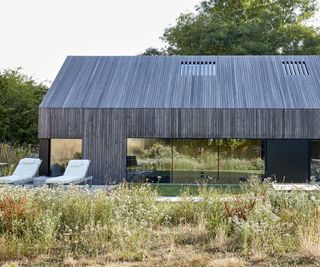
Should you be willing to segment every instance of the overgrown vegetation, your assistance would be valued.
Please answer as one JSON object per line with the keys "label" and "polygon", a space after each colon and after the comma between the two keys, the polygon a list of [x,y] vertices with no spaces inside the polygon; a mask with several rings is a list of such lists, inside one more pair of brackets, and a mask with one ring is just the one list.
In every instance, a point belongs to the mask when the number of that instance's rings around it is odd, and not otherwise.
{"label": "overgrown vegetation", "polygon": [[197,202],[188,199],[189,193],[185,191],[181,202],[175,203],[157,202],[157,192],[148,185],[129,187],[125,184],[110,192],[102,191],[91,191],[72,187],[66,190],[62,188],[51,189],[43,188],[32,189],[9,187],[0,188],[0,258],[2,262],[21,264],[50,264],[54,263],[75,264],[108,264],[120,265],[127,261],[127,265],[152,266],[156,265],[169,266],[239,266],[251,265],[256,266],[291,264],[302,265],[320,264],[319,242],[320,238],[320,214],[319,210],[320,194],[309,192],[280,193],[273,191],[268,183],[261,184],[258,180],[252,178],[247,184],[243,185],[238,195],[225,197],[212,188],[201,187],[199,194],[204,200]]}
{"label": "overgrown vegetation", "polygon": [[20,159],[27,157],[29,157],[36,153],[37,153],[37,149],[31,146],[32,145],[24,146],[14,146],[7,143],[0,143],[0,163],[7,163],[7,166],[0,166],[0,176],[5,175],[10,175],[12,174]]}
{"label": "overgrown vegetation", "polygon": [[44,84],[36,82],[32,78],[22,74],[20,69],[15,70],[8,70],[0,71],[0,142],[7,142],[20,145],[31,144],[38,144],[37,134],[38,128],[37,129],[38,121],[38,108],[48,88]]}

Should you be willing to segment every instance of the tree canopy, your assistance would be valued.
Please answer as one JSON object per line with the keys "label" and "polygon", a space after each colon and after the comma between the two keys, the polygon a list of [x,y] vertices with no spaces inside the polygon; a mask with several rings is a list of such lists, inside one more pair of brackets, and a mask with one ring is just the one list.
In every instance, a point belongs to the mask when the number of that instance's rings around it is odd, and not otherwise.
{"label": "tree canopy", "polygon": [[38,83],[31,78],[22,74],[20,69],[15,70],[5,70],[0,73],[0,142],[9,142],[15,144],[36,144],[38,141],[37,137],[38,113],[38,108],[42,99],[47,91],[47,87],[43,83]]}
{"label": "tree canopy", "polygon": [[168,45],[160,50],[153,48],[149,48],[145,51],[145,55],[173,54],[184,55],[241,55],[248,54],[253,55],[276,54],[319,54],[320,50],[320,40],[319,29],[307,22],[313,18],[317,9],[317,0],[207,0],[200,3],[196,8],[196,13],[188,13],[182,14],[178,17],[175,25],[165,29],[163,36],[160,38]]}

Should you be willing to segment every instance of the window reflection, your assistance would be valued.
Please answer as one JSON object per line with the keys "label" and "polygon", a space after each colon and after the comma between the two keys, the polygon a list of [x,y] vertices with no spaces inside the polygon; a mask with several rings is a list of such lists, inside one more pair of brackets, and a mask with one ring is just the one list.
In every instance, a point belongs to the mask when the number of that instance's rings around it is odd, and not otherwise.
{"label": "window reflection", "polygon": [[229,139],[155,139],[129,138],[127,141],[127,180],[131,182],[156,182],[186,184],[192,184],[196,183],[205,184],[236,184],[247,179],[251,175],[264,176],[264,169],[263,142],[259,140]]}
{"label": "window reflection", "polygon": [[82,140],[80,139],[51,139],[51,156],[50,163],[51,176],[58,176],[63,175],[64,172],[69,160],[76,159],[81,159],[82,157]]}
{"label": "window reflection", "polygon": [[131,182],[150,182],[171,183],[172,156],[172,150],[171,141],[168,139],[149,139],[131,138],[127,140],[127,180]]}
{"label": "window reflection", "polygon": [[214,140],[210,139],[173,139],[173,182],[176,183],[202,183],[200,184],[217,183],[218,181],[218,142]]}
{"label": "window reflection", "polygon": [[254,175],[263,176],[265,167],[264,168],[264,163],[262,147],[262,142],[259,140],[231,139],[225,139],[219,141],[219,175],[220,183],[225,184],[231,184],[238,183],[242,181],[246,181],[249,176]]}
{"label": "window reflection", "polygon": [[311,141],[311,160],[310,165],[311,163],[310,170],[310,180],[316,182],[320,182],[320,141],[316,140],[318,141]]}

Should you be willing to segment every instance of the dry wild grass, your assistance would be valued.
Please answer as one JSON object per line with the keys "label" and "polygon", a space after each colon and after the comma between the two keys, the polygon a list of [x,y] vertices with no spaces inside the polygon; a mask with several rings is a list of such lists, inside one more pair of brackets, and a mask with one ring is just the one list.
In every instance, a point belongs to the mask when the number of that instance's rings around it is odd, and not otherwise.
{"label": "dry wild grass", "polygon": [[300,248],[301,255],[302,255],[306,258],[313,258],[320,259],[320,207],[317,207],[316,210],[314,217],[303,226],[299,227],[298,234],[299,241],[301,245],[301,250]]}
{"label": "dry wild grass", "polygon": [[53,189],[41,188],[31,189],[12,187],[0,187],[0,263],[6,266],[38,265],[95,266],[268,266],[309,266],[320,265],[320,217],[319,212],[320,194],[310,192],[294,192],[287,194],[272,191],[268,183],[260,184],[256,179],[252,179],[242,189],[241,193],[227,201],[221,199],[219,193],[212,189],[201,189],[200,195],[204,198],[204,202],[193,202],[185,198],[179,203],[165,203],[155,201],[157,193],[147,185],[139,187],[129,187],[124,185],[111,192],[81,190],[73,186],[66,190],[59,188]]}
{"label": "dry wild grass", "polygon": [[21,146],[17,147],[10,144],[4,143],[0,143],[0,162],[3,162],[8,163],[8,167],[0,167],[0,176],[5,175],[11,175],[14,170],[16,166],[21,158],[28,157],[35,153],[36,150],[30,146]]}

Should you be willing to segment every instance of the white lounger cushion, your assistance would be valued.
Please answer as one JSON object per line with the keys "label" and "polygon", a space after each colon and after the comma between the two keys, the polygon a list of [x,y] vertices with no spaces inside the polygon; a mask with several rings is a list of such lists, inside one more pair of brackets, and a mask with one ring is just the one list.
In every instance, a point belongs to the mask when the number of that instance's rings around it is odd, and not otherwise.
{"label": "white lounger cushion", "polygon": [[48,184],[69,184],[74,182],[85,181],[85,178],[90,164],[90,160],[70,160],[65,171],[63,176],[60,176],[47,179],[46,182]]}
{"label": "white lounger cushion", "polygon": [[83,177],[71,177],[61,176],[57,176],[59,177],[55,177],[47,179],[46,182],[48,184],[72,184],[74,182],[78,182],[78,180],[82,180],[85,178]]}
{"label": "white lounger cushion", "polygon": [[20,159],[19,163],[14,172],[11,176],[0,177],[0,183],[24,183],[32,181],[36,174],[39,168],[41,163],[41,159],[30,158]]}
{"label": "white lounger cushion", "polygon": [[10,176],[0,177],[0,184],[5,183],[24,183],[31,182],[33,179],[33,177],[25,176],[16,176],[12,175]]}
{"label": "white lounger cushion", "polygon": [[66,169],[63,176],[66,177],[76,177],[81,178],[85,177],[89,167],[90,163],[90,161],[88,160],[70,160]]}

